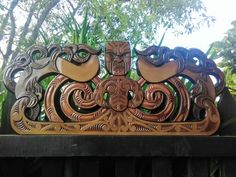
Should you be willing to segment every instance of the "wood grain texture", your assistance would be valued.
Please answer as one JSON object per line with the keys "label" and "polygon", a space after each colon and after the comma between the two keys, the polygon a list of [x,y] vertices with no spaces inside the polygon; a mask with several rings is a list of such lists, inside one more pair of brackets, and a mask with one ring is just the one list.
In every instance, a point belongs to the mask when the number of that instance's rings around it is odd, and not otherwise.
{"label": "wood grain texture", "polygon": [[[97,135],[212,135],[217,131],[220,125],[220,118],[218,110],[214,103],[216,97],[224,87],[223,73],[218,69],[213,61],[208,59],[204,53],[197,49],[188,49],[180,48],[170,49],[166,47],[151,46],[143,51],[136,51],[137,59],[136,80],[130,74],[135,71],[131,68],[131,54],[129,42],[108,42],[105,49],[105,60],[106,78],[102,77],[98,59],[101,51],[93,49],[85,45],[72,45],[64,47],[53,45],[47,48],[42,46],[34,46],[24,54],[18,56],[13,63],[7,67],[4,76],[4,82],[8,89],[15,93],[16,100],[11,109],[10,120],[12,129],[18,134],[64,134]],[[39,83],[45,78],[57,74],[45,90]],[[39,121],[39,115],[45,114],[44,121]],[[21,72],[18,83],[14,78]],[[210,76],[215,77],[216,83],[212,82]]]}

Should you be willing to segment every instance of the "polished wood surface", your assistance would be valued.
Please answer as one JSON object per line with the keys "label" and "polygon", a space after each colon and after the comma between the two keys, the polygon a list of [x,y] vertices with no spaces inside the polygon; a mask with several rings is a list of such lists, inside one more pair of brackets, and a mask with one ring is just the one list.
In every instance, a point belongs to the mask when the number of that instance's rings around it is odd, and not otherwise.
{"label": "polished wood surface", "polygon": [[[14,62],[5,69],[4,81],[7,88],[15,93],[16,101],[12,107],[10,119],[13,130],[20,134],[66,134],[89,135],[212,135],[217,131],[220,125],[220,118],[218,110],[214,103],[216,97],[224,89],[224,76],[212,60],[207,59],[206,55],[198,49],[188,49],[180,48],[170,49],[166,47],[151,46],[143,51],[135,50],[138,59],[136,63],[137,79],[133,80],[129,73],[134,71],[131,67],[131,54],[129,42],[108,42],[105,49],[105,63],[106,75],[102,77],[102,69],[99,64],[99,56],[102,50],[96,50],[84,45],[72,45],[65,47],[54,45],[47,48],[42,46],[34,46],[24,54],[18,55]],[[39,84],[42,80],[51,75],[55,76],[45,89]],[[46,114],[43,121],[39,119],[42,114]],[[214,83],[210,76],[215,77]]]}

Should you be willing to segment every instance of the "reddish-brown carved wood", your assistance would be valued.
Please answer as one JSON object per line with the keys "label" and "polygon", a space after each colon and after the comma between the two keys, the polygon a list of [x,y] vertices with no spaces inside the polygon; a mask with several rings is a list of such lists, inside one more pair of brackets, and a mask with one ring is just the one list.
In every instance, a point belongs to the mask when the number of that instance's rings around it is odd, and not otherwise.
{"label": "reddish-brown carved wood", "polygon": [[[176,48],[172,50],[166,47],[152,46],[143,51],[135,50],[138,57],[136,64],[138,79],[134,80],[130,78],[131,64],[130,46],[128,42],[108,42],[105,52],[105,65],[109,76],[104,79],[100,78],[98,56],[101,51],[95,50],[85,45],[71,45],[63,48],[55,45],[48,48],[40,46],[32,47],[26,54],[20,55],[15,59],[14,63],[7,67],[4,77],[4,81],[8,89],[14,92],[17,100],[11,110],[11,126],[17,133],[24,134],[82,134],[89,135],[93,134],[100,135],[210,135],[216,132],[220,124],[220,117],[214,102],[216,97],[224,87],[224,77],[222,72],[218,69],[213,61],[206,58],[206,55],[197,49]],[[44,92],[39,81],[51,74],[57,74]],[[41,111],[45,112],[47,119],[42,122],[37,119]],[[23,71],[17,83],[14,78],[19,71]],[[35,53],[41,57],[37,61],[33,60]],[[216,84],[211,81],[210,74],[216,78]],[[41,102],[44,102],[44,109],[41,109]],[[191,83],[191,87],[187,87],[186,82]]]}

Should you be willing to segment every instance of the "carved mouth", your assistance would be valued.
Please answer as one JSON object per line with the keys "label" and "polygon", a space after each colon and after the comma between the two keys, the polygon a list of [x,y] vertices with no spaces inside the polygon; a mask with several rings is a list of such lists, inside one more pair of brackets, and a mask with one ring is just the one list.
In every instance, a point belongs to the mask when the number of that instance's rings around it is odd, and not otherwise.
{"label": "carved mouth", "polygon": [[113,72],[114,73],[124,74],[125,66],[124,62],[113,62],[113,68],[112,66]]}
{"label": "carved mouth", "polygon": [[113,96],[113,101],[111,103],[111,107],[116,111],[123,111],[127,108],[128,104],[127,106],[127,100],[128,102],[127,98],[119,95],[117,96]]}

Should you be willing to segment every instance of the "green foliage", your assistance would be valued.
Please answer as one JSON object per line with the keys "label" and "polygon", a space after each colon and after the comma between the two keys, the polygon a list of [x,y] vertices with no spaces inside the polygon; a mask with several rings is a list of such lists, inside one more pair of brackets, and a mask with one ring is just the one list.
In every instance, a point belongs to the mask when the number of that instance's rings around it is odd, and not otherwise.
{"label": "green foliage", "polygon": [[128,78],[132,79],[133,80],[138,80],[139,78],[138,73],[137,75],[137,70],[135,69],[131,69],[128,73]]}
{"label": "green foliage", "polygon": [[83,20],[81,24],[77,21],[72,13],[70,13],[64,18],[65,17],[60,17],[60,19],[63,25],[62,26],[64,29],[63,34],[66,34],[68,39],[67,39],[69,43],[78,44],[86,44],[91,46],[95,46],[97,42],[96,39],[94,39],[92,34],[90,34],[91,32],[91,28],[89,22],[90,24],[88,17],[88,10],[86,9],[84,14],[83,15]]}
{"label": "green foliage", "polygon": [[188,91],[192,91],[190,90],[192,89],[194,85],[193,82],[192,82],[188,79],[186,77],[180,76],[178,77],[186,87]]}
{"label": "green foliage", "polygon": [[3,79],[2,75],[3,77],[3,72],[4,71],[0,70],[0,121],[1,123],[3,108],[3,104],[6,98],[7,94],[7,90],[6,90],[4,85],[3,82],[2,77]]}
{"label": "green foliage", "polygon": [[233,27],[227,31],[226,35],[221,41],[217,41],[211,44],[211,46],[209,50],[208,51],[209,58],[213,59],[214,60],[218,59],[219,63],[218,62],[218,66],[222,68],[225,74],[226,86],[229,87],[231,93],[235,98],[236,96],[236,21],[233,21],[232,23]]}
{"label": "green foliage", "polygon": [[[25,52],[27,48],[34,44],[41,44],[48,45],[55,43],[62,45],[83,43],[91,46],[97,48],[99,44],[103,44],[107,41],[115,40],[118,41],[126,40],[131,42],[134,47],[138,44],[143,45],[152,43],[156,43],[156,36],[160,37],[158,33],[158,29],[176,29],[176,34],[189,33],[197,29],[205,23],[210,24],[214,19],[206,15],[206,9],[200,0],[169,0],[161,1],[151,0],[147,1],[135,0],[122,1],[118,0],[49,0],[35,1],[31,0],[25,1],[18,1],[14,0],[8,1],[0,1],[0,57],[3,61],[3,68],[12,61],[17,54],[21,52]],[[0,82],[0,108],[6,94],[2,82]],[[52,78],[46,78],[40,84],[45,88]],[[133,71],[129,73],[129,77],[136,79],[137,74]],[[105,78],[109,76],[104,72],[103,77]],[[164,40],[164,34],[160,42]],[[135,55],[132,50],[132,57]],[[134,66],[134,60],[131,65]],[[100,63],[104,65],[103,61]]]}
{"label": "green foliage", "polygon": [[7,95],[7,90],[2,90],[0,93],[0,121],[1,123],[3,109],[3,104]]}
{"label": "green foliage", "polygon": [[[197,29],[205,23],[209,24],[215,19],[206,15],[206,10],[200,0],[184,0],[180,1],[176,0],[168,1],[136,1],[132,0],[128,1],[110,0],[93,0],[87,1],[83,0],[78,2],[73,1],[69,4],[63,1],[58,5],[58,9],[54,9],[49,15],[49,16],[42,27],[47,32],[48,36],[55,36],[52,34],[58,34],[61,38],[61,43],[84,43],[91,44],[104,43],[105,41],[116,40],[128,40],[134,45],[138,43],[140,44],[155,43],[156,41],[155,36],[158,35],[158,29],[165,28],[169,28],[176,29],[176,34],[191,33],[192,31]],[[198,18],[194,18],[195,14]]]}
{"label": "green foliage", "polygon": [[44,90],[46,90],[48,85],[55,77],[54,75],[50,76],[49,76],[40,81],[40,84]]}
{"label": "green foliage", "polygon": [[[206,10],[201,0],[170,0],[162,1],[150,0],[148,1],[132,0],[127,1],[113,0],[56,0],[48,1],[44,0],[36,2],[32,0],[26,1],[18,1],[13,7],[15,0],[0,2],[0,9],[3,9],[0,13],[0,42],[6,43],[10,50],[6,54],[2,54],[3,58],[6,63],[17,55],[13,53],[13,48],[16,47],[16,53],[23,51],[35,43],[48,45],[54,43],[64,45],[74,43],[74,44],[85,43],[93,46],[113,40],[128,40],[135,46],[138,44],[144,45],[157,42],[156,39],[160,37],[157,30],[170,28],[175,29],[176,34],[190,33],[205,24],[210,24],[215,18],[206,15]],[[9,16],[13,11],[13,17],[11,20]],[[15,29],[15,33],[11,33],[12,28]],[[51,2],[57,2],[53,6]],[[11,37],[13,41],[8,41]],[[34,34],[35,30],[39,33]],[[1,51],[5,50],[0,47]],[[50,7],[49,11],[46,10]]]}
{"label": "green foliage", "polygon": [[225,69],[225,73],[224,71],[225,75],[226,85],[229,89],[229,90],[236,101],[236,73],[231,72],[234,70],[230,69]]}

